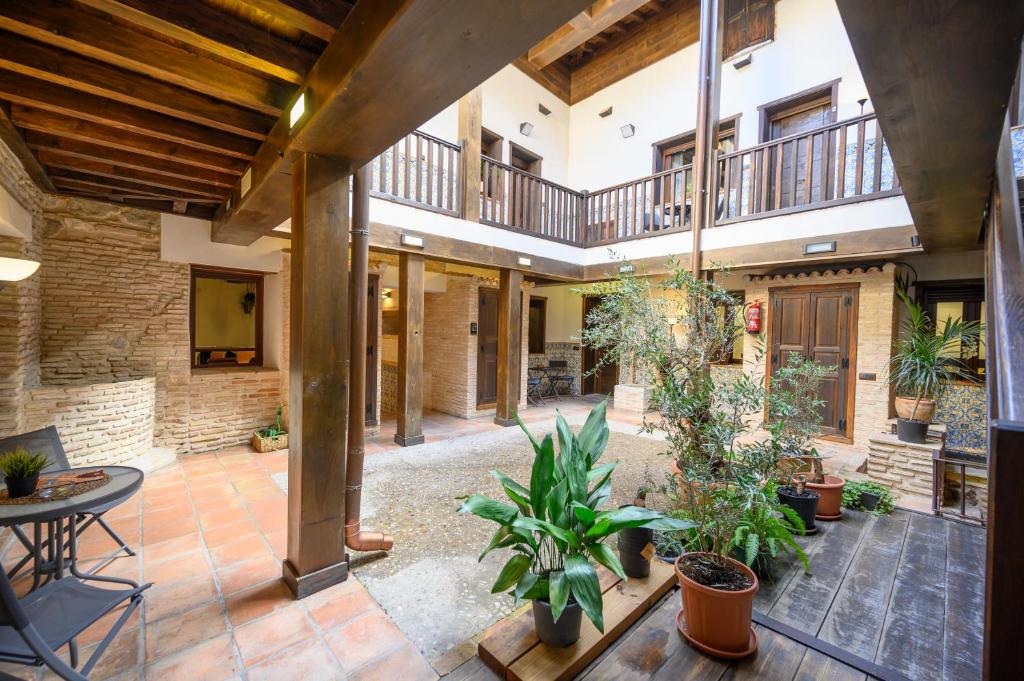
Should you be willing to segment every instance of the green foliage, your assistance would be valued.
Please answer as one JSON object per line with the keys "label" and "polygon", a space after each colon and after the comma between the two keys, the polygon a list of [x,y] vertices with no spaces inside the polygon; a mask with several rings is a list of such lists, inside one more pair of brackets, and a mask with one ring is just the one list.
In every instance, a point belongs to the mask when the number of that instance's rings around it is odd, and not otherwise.
{"label": "green foliage", "polygon": [[901,324],[900,336],[895,344],[888,370],[888,381],[898,395],[915,399],[915,412],[922,399],[938,400],[942,395],[953,380],[976,380],[962,359],[976,354],[982,329],[978,322],[947,318],[940,332],[919,303],[911,299],[905,288],[905,283],[897,287],[897,294],[907,310],[908,316]]}
{"label": "green foliage", "polygon": [[40,473],[47,464],[47,458],[44,454],[31,452],[22,447],[18,447],[13,451],[0,455],[0,469],[6,477],[17,479],[30,478]]}
{"label": "green foliage", "polygon": [[758,574],[764,576],[770,576],[772,562],[781,554],[792,553],[799,559],[806,573],[810,574],[810,564],[807,554],[795,540],[793,535],[802,535],[806,529],[798,514],[791,508],[778,502],[776,492],[777,487],[775,481],[769,481],[748,499],[732,540],[732,548],[737,549],[744,563]]}
{"label": "green foliage", "polygon": [[889,489],[873,481],[847,481],[843,489],[842,506],[857,510],[866,510],[861,503],[861,493],[866,492],[879,495],[879,500],[872,514],[883,515],[891,513],[895,508],[893,495]]}
{"label": "green foliage", "polygon": [[279,404],[276,409],[275,423],[272,425],[260,430],[256,431],[256,435],[261,438],[273,438],[285,434],[286,432],[282,425],[282,419],[283,405]]}
{"label": "green foliage", "polygon": [[576,601],[598,629],[603,631],[603,601],[594,562],[599,563],[624,579],[625,575],[617,556],[603,541],[626,527],[644,527],[662,530],[682,530],[693,524],[666,517],[654,510],[633,506],[609,510],[599,510],[611,495],[611,476],[617,464],[597,464],[607,444],[609,435],[606,419],[606,401],[593,410],[577,435],[559,413],[556,422],[558,454],[551,433],[538,443],[521,422],[520,426],[530,439],[535,454],[528,488],[497,471],[492,471],[511,503],[500,502],[478,494],[467,497],[458,510],[495,522],[499,526],[480,558],[497,549],[511,549],[513,554],[502,569],[492,588],[492,593],[509,592],[522,599],[549,599],[555,621],[559,618],[570,597]]}

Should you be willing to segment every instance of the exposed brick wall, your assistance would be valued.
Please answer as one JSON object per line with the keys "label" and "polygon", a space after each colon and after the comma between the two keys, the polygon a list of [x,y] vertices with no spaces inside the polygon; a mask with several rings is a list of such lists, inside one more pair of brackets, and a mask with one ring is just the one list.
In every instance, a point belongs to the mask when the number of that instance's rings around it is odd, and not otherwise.
{"label": "exposed brick wall", "polygon": [[273,423],[276,408],[280,401],[281,372],[277,370],[209,369],[195,372],[191,375],[188,437],[190,450],[194,453],[247,443],[254,431]]}
{"label": "exposed brick wall", "polygon": [[33,430],[55,424],[71,465],[109,465],[128,462],[151,449],[154,444],[154,420],[156,396],[156,380],[151,377],[110,383],[73,384],[41,386],[30,389],[25,404],[25,419],[24,430]]}

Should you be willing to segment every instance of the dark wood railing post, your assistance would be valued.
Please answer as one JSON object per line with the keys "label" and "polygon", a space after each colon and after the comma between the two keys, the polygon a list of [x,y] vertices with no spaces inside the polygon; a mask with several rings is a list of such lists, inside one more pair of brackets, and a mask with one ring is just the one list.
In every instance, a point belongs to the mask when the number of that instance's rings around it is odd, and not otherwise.
{"label": "dark wood railing post", "polygon": [[577,242],[581,245],[585,246],[590,239],[589,230],[589,190],[582,190],[580,200],[580,206],[577,217]]}
{"label": "dark wood railing post", "polygon": [[481,135],[482,91],[478,86],[458,100],[458,134],[462,147],[462,202],[460,208],[460,216],[467,221],[479,222],[481,206]]}

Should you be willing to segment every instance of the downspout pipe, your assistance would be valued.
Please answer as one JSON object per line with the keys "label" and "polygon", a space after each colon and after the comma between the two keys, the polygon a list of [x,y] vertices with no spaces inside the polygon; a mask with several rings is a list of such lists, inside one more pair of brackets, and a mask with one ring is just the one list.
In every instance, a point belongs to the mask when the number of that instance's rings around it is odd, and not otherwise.
{"label": "downspout pipe", "polygon": [[362,530],[360,526],[361,495],[365,452],[365,425],[368,287],[369,213],[370,166],[366,165],[355,172],[353,180],[353,207],[351,237],[350,304],[350,386],[348,418],[345,511],[345,545],[355,551],[374,551],[389,550],[394,542],[392,537],[383,533]]}

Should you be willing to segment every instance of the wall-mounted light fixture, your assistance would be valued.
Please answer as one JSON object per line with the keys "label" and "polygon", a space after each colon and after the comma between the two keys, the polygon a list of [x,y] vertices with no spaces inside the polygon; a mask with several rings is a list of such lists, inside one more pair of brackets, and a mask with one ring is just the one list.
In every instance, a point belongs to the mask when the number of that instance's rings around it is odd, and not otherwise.
{"label": "wall-mounted light fixture", "polygon": [[599,117],[604,118],[605,118],[611,115],[613,111],[613,107],[607,107],[607,108],[599,112]]}
{"label": "wall-mounted light fixture", "polygon": [[867,97],[863,97],[857,100],[857,101],[860,106],[860,114],[862,115],[864,114],[864,110],[865,104],[869,101]]}
{"label": "wall-mounted light fixture", "polygon": [[250,167],[245,172],[241,178],[240,183],[240,195],[245,196],[251,188],[252,182],[252,168]]}
{"label": "wall-mounted light fixture", "polygon": [[40,262],[29,260],[16,258],[0,257],[0,290],[8,282],[13,282],[20,281],[32,275],[40,266]]}
{"label": "wall-mounted light fixture", "polygon": [[635,133],[635,125],[631,124],[626,124],[620,127],[620,131],[624,139],[632,137]]}
{"label": "wall-mounted light fixture", "polygon": [[531,123],[527,122],[522,122],[519,129],[522,135],[529,137],[532,132],[534,127]]}
{"label": "wall-mounted light fixture", "polygon": [[624,274],[629,273],[633,273],[635,270],[635,266],[629,263],[621,264],[618,270],[619,272]]}
{"label": "wall-mounted light fixture", "polygon": [[517,261],[518,265],[522,267],[532,267],[532,259],[528,257],[522,256],[518,256]]}
{"label": "wall-mounted light fixture", "polygon": [[836,251],[837,247],[837,241],[830,241],[828,242],[809,243],[803,245],[803,254],[808,255],[828,253],[832,253]]}
{"label": "wall-mounted light fixture", "polygon": [[911,238],[911,245],[914,247],[919,247],[921,246],[921,242],[920,237],[919,235],[912,235]]}
{"label": "wall-mounted light fixture", "polygon": [[401,245],[406,246],[420,248],[424,248],[424,239],[418,236],[407,234],[401,234],[400,241]]}
{"label": "wall-mounted light fixture", "polygon": [[746,56],[733,62],[734,69],[739,70],[750,65],[752,62],[752,54],[747,54]]}
{"label": "wall-mounted light fixture", "polygon": [[538,110],[542,115],[547,116],[551,114],[551,110],[549,109],[541,103],[539,103],[538,106]]}
{"label": "wall-mounted light fixture", "polygon": [[290,128],[293,128],[305,113],[305,92],[302,92],[292,106],[289,114]]}

